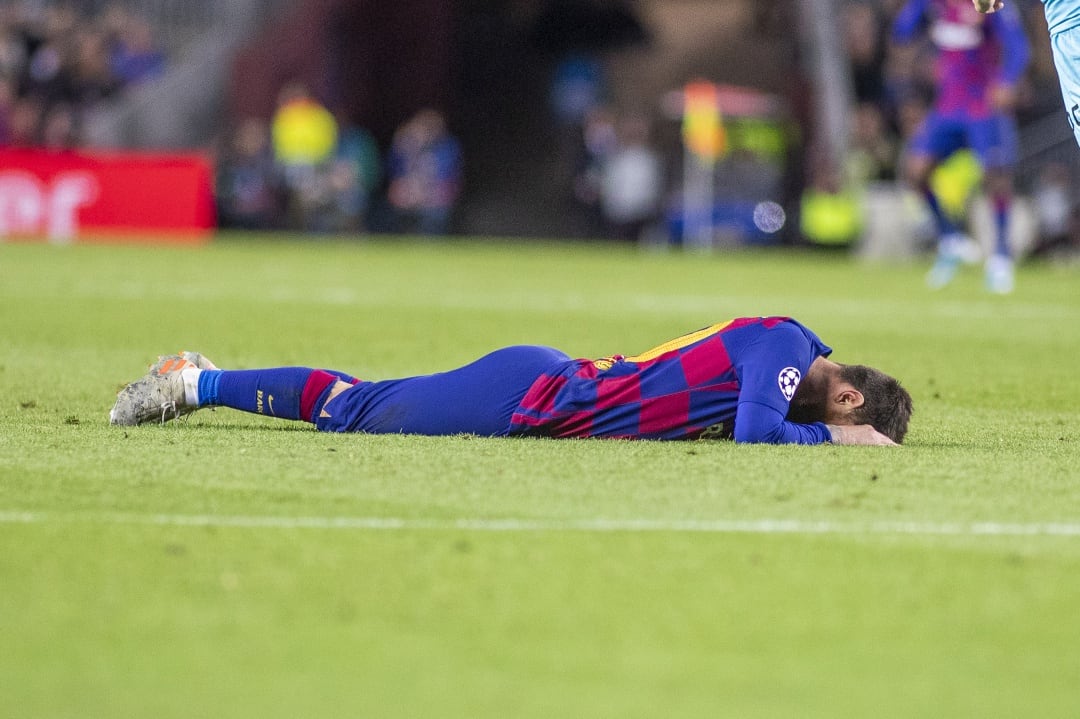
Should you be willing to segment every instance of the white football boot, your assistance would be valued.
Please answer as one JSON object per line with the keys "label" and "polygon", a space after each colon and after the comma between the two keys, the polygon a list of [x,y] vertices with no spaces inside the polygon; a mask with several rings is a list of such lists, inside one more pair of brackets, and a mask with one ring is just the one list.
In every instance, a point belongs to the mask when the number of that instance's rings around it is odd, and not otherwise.
{"label": "white football boot", "polygon": [[1008,294],[1013,292],[1015,286],[1014,263],[1010,257],[1003,255],[992,255],[987,261],[985,267],[985,284],[988,291],[995,294]]}
{"label": "white football boot", "polygon": [[162,423],[194,412],[199,407],[186,403],[182,372],[187,369],[217,369],[212,362],[198,353],[183,352],[175,355],[162,356],[149,369],[146,375],[125,387],[118,394],[116,402],[110,413],[110,424],[128,426],[150,423]]}
{"label": "white football boot", "polygon": [[926,285],[932,289],[941,289],[950,283],[954,278],[961,264],[971,262],[972,246],[977,253],[977,247],[970,238],[961,233],[954,233],[944,236],[940,239],[935,262],[926,277]]}

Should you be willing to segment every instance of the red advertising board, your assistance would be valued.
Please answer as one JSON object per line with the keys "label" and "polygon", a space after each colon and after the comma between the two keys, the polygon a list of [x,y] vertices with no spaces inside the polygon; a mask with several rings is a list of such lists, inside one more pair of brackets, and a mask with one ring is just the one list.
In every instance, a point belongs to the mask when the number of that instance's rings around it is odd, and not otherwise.
{"label": "red advertising board", "polygon": [[12,238],[44,238],[54,241],[109,239],[129,239],[143,241],[202,242],[208,239],[215,225],[212,164],[208,158],[200,154],[66,151],[59,152],[31,149],[0,149],[0,240]]}

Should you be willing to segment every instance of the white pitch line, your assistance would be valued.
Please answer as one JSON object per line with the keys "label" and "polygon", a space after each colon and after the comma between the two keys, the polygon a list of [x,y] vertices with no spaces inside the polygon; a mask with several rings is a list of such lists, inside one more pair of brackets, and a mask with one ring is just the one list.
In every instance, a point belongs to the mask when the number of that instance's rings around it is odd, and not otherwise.
{"label": "white pitch line", "polygon": [[0,524],[35,524],[72,523],[190,527],[392,531],[432,530],[436,531],[459,530],[487,532],[591,532],[595,533],[648,532],[747,534],[882,535],[1080,537],[1080,522],[1020,523],[982,521],[969,523],[902,521],[844,522],[785,519],[729,520],[598,519],[526,519],[504,518],[411,519],[407,518],[345,516],[341,517],[249,515],[204,515],[120,513],[59,513],[24,511],[0,511]]}

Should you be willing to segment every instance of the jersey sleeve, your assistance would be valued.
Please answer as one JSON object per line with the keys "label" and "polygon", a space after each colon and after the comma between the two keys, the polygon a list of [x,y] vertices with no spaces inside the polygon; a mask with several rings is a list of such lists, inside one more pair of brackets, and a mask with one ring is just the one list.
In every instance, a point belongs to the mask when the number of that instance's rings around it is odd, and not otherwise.
{"label": "jersey sleeve", "polygon": [[832,435],[824,423],[801,424],[787,421],[784,415],[769,407],[752,402],[740,402],[736,414],[734,438],[736,442],[745,443],[789,444],[820,444],[832,441]]}
{"label": "jersey sleeve", "polygon": [[988,21],[993,23],[1002,44],[1001,63],[999,78],[1001,82],[1012,85],[1020,80],[1029,62],[1031,53],[1030,48],[1021,18],[1013,6],[1009,5],[988,17]]}
{"label": "jersey sleeve", "polygon": [[790,322],[785,322],[771,329],[740,352],[735,364],[740,380],[740,390],[735,419],[734,440],[741,443],[804,444],[818,444],[831,441],[831,434],[824,423],[802,424],[786,421],[790,400],[811,363],[818,357],[828,353],[828,348],[808,336],[800,326]]}
{"label": "jersey sleeve", "polygon": [[900,10],[895,17],[891,30],[892,39],[896,42],[903,44],[910,43],[921,30],[927,8],[926,0],[909,0]]}

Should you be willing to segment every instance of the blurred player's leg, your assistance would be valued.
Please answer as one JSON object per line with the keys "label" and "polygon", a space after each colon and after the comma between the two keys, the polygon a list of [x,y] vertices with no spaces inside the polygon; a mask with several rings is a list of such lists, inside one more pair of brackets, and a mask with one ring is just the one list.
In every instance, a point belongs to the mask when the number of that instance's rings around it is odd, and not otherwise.
{"label": "blurred player's leg", "polygon": [[932,111],[924,120],[918,131],[910,138],[905,166],[905,172],[908,182],[922,195],[933,218],[938,236],[937,251],[934,264],[926,277],[927,286],[935,289],[940,288],[952,281],[963,259],[963,253],[970,240],[942,206],[930,183],[931,174],[940,161],[963,146],[963,134],[955,123]]}
{"label": "blurred player's leg", "polygon": [[1018,153],[1019,142],[1015,122],[1010,115],[1000,113],[989,118],[971,122],[969,130],[969,143],[986,170],[986,188],[993,210],[995,235],[993,247],[985,265],[985,286],[989,291],[999,294],[1012,293],[1014,286],[1014,257],[1009,242],[1009,226],[1013,194],[1012,174]]}

